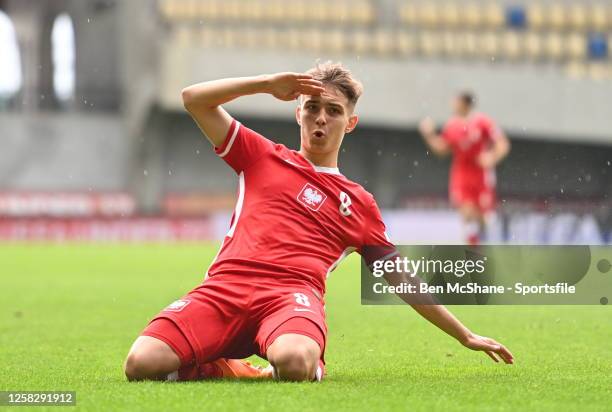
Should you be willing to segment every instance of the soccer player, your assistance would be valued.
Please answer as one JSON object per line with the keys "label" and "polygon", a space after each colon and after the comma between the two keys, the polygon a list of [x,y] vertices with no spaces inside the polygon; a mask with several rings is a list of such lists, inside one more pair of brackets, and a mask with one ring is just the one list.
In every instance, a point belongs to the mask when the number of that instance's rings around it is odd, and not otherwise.
{"label": "soccer player", "polygon": [[508,155],[510,148],[509,140],[488,116],[473,111],[475,103],[474,96],[468,92],[462,92],[453,99],[454,116],[448,119],[440,135],[436,131],[436,127],[431,118],[426,118],[421,121],[419,129],[426,143],[434,154],[444,156],[452,153],[453,159],[450,172],[449,193],[451,203],[458,209],[464,224],[464,235],[468,244],[477,245],[484,234],[486,219],[495,206],[495,166]]}
{"label": "soccer player", "polygon": [[[325,62],[305,73],[285,73],[210,81],[188,87],[181,92],[185,107],[214,147],[215,152],[238,174],[239,190],[236,208],[227,234],[204,282],[156,316],[132,345],[125,364],[125,372],[129,380],[194,380],[219,377],[264,377],[273,375],[277,379],[296,381],[321,380],[323,373],[327,328],[325,320],[324,299],[326,278],[347,255],[354,251],[362,253],[366,245],[378,245],[387,250],[396,250],[385,235],[385,228],[374,198],[359,185],[347,179],[337,168],[338,154],[343,138],[357,126],[356,103],[362,92],[362,85],[342,65]],[[300,151],[294,151],[272,141],[236,121],[220,106],[239,97],[263,92],[284,101],[300,100],[295,115],[300,128]],[[497,362],[499,357],[512,364],[512,355],[504,346],[491,339],[474,335],[442,306],[412,305],[419,313],[470,349],[484,351]],[[256,354],[270,362],[272,371],[260,370],[238,360]],[[371,254],[365,259],[371,261],[382,257]]]}

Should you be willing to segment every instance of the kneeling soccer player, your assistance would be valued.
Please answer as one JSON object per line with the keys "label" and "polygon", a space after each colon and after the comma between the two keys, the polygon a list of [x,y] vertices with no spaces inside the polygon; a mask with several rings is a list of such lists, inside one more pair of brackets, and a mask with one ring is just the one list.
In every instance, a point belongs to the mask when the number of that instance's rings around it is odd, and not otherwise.
{"label": "kneeling soccer player", "polygon": [[[174,302],[153,319],[133,345],[125,362],[125,373],[129,380],[193,380],[223,377],[270,377],[296,381],[319,380],[323,377],[327,329],[323,301],[326,277],[352,251],[363,253],[365,245],[380,245],[386,251],[395,250],[385,235],[385,227],[373,197],[360,186],[344,177],[337,168],[338,153],[344,136],[356,127],[358,118],[354,111],[363,86],[340,64],[324,63],[303,74],[287,73],[211,81],[187,87],[182,93],[184,105],[214,147],[216,152],[239,176],[239,196],[229,230],[204,282],[178,301]],[[220,105],[239,97],[258,93],[266,93],[286,102],[300,98],[295,117],[301,128],[301,149],[297,152],[273,142],[234,120]],[[497,362],[496,354],[509,364],[513,356],[499,342],[473,334],[440,305],[412,305],[420,314],[471,349],[484,351]],[[271,368],[260,369],[238,359],[256,354],[270,361]],[[383,256],[365,256],[368,264]]]}

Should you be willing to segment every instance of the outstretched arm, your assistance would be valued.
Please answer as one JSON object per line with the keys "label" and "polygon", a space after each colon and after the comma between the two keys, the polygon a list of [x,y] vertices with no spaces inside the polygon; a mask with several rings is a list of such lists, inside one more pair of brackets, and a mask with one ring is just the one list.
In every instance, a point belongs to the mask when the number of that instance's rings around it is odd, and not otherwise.
{"label": "outstretched arm", "polygon": [[[465,326],[449,311],[443,306],[434,301],[433,295],[425,294],[421,294],[417,296],[405,294],[398,294],[399,297],[407,303],[424,318],[445,332],[459,341],[463,346],[476,351],[483,351],[497,363],[500,357],[506,364],[513,364],[513,355],[505,346],[490,338],[474,334]],[[396,285],[402,282],[417,283],[423,282],[416,276],[411,278],[402,274],[386,275],[385,278],[390,285]]]}
{"label": "outstretched arm", "polygon": [[222,145],[232,122],[231,116],[220,106],[242,96],[263,93],[268,93],[281,100],[286,101],[294,100],[301,94],[317,95],[324,91],[322,83],[313,79],[309,74],[291,73],[287,72],[270,75],[264,75],[252,77],[232,78],[204,82],[187,87],[182,90],[182,97],[185,108],[191,115],[201,130],[212,144],[217,147]]}
{"label": "outstretched arm", "polygon": [[419,130],[423,139],[427,145],[433,153],[439,156],[444,156],[450,153],[450,147],[448,143],[436,132],[435,124],[431,118],[427,117],[420,122],[419,126]]}

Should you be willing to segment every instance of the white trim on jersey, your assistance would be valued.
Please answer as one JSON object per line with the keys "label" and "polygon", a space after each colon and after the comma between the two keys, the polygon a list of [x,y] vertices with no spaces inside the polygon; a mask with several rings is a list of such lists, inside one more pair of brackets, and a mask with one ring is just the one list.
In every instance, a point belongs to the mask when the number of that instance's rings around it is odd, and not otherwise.
{"label": "white trim on jersey", "polygon": [[304,157],[305,160],[312,166],[315,171],[321,173],[325,173],[337,175],[341,175],[341,174],[338,168],[318,166],[314,165],[310,160]]}
{"label": "white trim on jersey", "polygon": [[207,270],[206,271],[204,279],[205,280],[207,279],[209,275],[209,271],[211,267],[215,264],[220,253],[224,246],[225,242],[225,236],[215,256],[211,262]]}
{"label": "white trim on jersey", "polygon": [[244,172],[239,173],[239,193],[238,198],[235,209],[233,222],[226,236],[228,237],[232,237],[234,233],[235,229],[241,213],[243,205],[245,192],[245,181]]}
{"label": "white trim on jersey", "polygon": [[231,137],[224,151],[218,155],[222,158],[228,154],[236,138],[239,128],[242,125],[237,121],[235,121],[235,127]]}
{"label": "white trim on jersey", "polygon": [[357,249],[358,248],[352,247],[347,247],[342,253],[338,259],[333,263],[332,264],[327,271],[326,276],[326,278],[329,277],[330,273],[351,253]]}
{"label": "white trim on jersey", "polygon": [[341,175],[341,174],[338,168],[327,167],[317,166],[313,164],[313,167],[315,171],[322,173],[326,173],[330,174]]}

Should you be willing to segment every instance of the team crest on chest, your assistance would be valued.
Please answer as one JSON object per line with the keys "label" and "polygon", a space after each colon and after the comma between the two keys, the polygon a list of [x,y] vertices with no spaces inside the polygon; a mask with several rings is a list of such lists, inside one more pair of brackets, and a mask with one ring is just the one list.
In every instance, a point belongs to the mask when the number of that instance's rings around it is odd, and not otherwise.
{"label": "team crest on chest", "polygon": [[307,182],[306,184],[297,196],[297,200],[313,211],[318,211],[327,198],[327,197],[322,191],[311,184]]}

